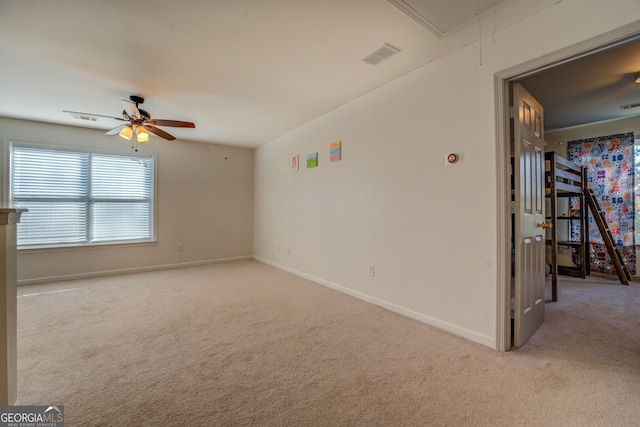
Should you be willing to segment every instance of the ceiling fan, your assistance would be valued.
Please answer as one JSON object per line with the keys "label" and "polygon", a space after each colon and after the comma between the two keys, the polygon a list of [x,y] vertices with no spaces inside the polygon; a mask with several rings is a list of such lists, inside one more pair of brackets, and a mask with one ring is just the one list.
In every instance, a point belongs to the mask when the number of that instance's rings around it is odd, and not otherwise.
{"label": "ceiling fan", "polygon": [[106,132],[106,135],[113,135],[117,134],[125,139],[130,140],[135,133],[136,137],[135,142],[147,142],[149,139],[149,132],[168,140],[175,140],[174,136],[157,127],[162,126],[188,128],[195,128],[195,124],[191,122],[173,120],[157,119],[152,119],[148,112],[138,107],[144,102],[144,98],[136,95],[131,95],[129,100],[122,99],[123,110],[122,113],[122,118],[118,117],[89,113],[84,113],[65,110],[63,111],[71,114],[83,116],[93,116],[111,118],[120,121],[126,122]]}

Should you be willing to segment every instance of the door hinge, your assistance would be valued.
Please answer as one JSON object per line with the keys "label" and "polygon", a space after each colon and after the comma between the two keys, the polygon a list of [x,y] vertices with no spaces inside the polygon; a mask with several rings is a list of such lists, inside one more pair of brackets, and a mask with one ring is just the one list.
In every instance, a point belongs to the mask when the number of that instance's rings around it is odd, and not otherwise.
{"label": "door hinge", "polygon": [[515,119],[517,115],[517,110],[515,106],[510,106],[509,109],[509,117],[513,119]]}
{"label": "door hinge", "polygon": [[510,308],[511,310],[515,310],[516,308],[516,301],[515,297],[512,297],[510,303]]}

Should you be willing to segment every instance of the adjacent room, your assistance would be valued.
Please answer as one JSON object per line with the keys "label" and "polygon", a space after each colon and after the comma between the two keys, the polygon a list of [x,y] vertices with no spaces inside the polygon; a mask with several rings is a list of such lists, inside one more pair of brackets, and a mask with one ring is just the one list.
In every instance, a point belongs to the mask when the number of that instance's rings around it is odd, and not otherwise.
{"label": "adjacent room", "polygon": [[[636,0],[456,0],[364,0],[262,3],[258,2],[47,1],[19,2],[0,0],[0,186],[5,244],[1,295],[5,302],[0,405],[58,405],[69,425],[630,425],[640,417],[640,334],[640,289],[636,269],[636,144],[640,131],[640,9]],[[616,249],[607,248],[578,194],[549,206],[544,156],[548,153],[594,169],[584,183],[612,183],[598,195]],[[606,150],[621,169],[610,170]]]}

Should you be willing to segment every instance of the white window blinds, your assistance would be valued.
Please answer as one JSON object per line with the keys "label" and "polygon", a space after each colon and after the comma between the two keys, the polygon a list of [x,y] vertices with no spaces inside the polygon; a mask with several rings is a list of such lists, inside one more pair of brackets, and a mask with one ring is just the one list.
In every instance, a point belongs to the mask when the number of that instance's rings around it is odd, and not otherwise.
{"label": "white window blinds", "polygon": [[10,152],[10,199],[13,207],[30,209],[28,213],[23,216],[18,226],[18,247],[29,247],[81,245],[153,240],[153,156],[127,156],[80,152],[13,143]]}

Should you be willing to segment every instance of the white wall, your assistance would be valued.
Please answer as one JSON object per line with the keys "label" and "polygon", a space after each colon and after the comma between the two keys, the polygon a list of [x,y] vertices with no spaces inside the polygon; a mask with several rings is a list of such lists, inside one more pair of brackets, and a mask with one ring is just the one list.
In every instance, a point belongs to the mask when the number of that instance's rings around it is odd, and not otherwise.
{"label": "white wall", "polygon": [[545,151],[555,151],[565,157],[567,156],[567,148],[566,143],[571,141],[630,132],[640,133],[640,116],[637,116],[619,120],[602,122],[568,128],[546,133],[545,138],[546,144]]}
{"label": "white wall", "polygon": [[[253,150],[176,140],[171,142],[152,137],[149,143],[140,146],[140,152],[156,154],[157,244],[118,245],[60,249],[20,251],[18,257],[18,280],[23,283],[61,278],[89,276],[107,272],[134,271],[160,267],[183,265],[252,255],[253,237]],[[102,131],[0,118],[0,139],[97,149],[126,154],[131,154],[130,143],[116,136],[106,137]],[[184,246],[184,252],[177,252],[178,243]]]}
{"label": "white wall", "polygon": [[[445,329],[491,347],[496,347],[497,278],[497,174],[496,131],[494,74],[577,43],[640,19],[640,8],[635,0],[578,1],[566,0],[561,3],[483,40],[482,46],[483,64],[480,68],[480,47],[477,42],[431,63],[301,127],[255,150],[255,256],[269,263]],[[343,146],[343,161],[328,163],[329,142],[341,139]],[[307,153],[318,151],[320,167],[308,170],[304,166]],[[445,167],[444,157],[449,152],[463,153],[462,163]],[[299,153],[302,166],[299,172],[289,172],[289,157]],[[375,264],[375,277],[368,277],[368,265]]]}

